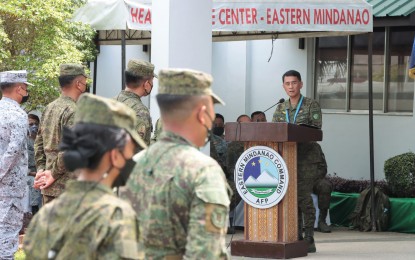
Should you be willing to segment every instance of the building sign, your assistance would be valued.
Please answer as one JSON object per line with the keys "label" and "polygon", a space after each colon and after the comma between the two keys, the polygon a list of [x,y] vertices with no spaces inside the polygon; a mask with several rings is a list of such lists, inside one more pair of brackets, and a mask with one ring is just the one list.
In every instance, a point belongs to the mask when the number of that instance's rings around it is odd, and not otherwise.
{"label": "building sign", "polygon": [[287,190],[289,179],[287,167],[281,156],[274,150],[268,147],[262,146],[256,146],[248,149],[240,156],[235,166],[235,174],[234,178],[237,190],[243,200],[253,207],[262,209],[269,208],[279,203],[284,196]]}
{"label": "building sign", "polygon": [[[362,31],[367,32],[373,30],[373,24],[372,7],[364,1],[360,2],[352,2],[347,3],[332,1],[296,1],[238,2],[214,1],[212,5],[212,31],[276,31],[283,32],[306,31]],[[151,30],[151,4],[138,1],[127,0],[125,1],[128,11],[128,28],[139,30]]]}

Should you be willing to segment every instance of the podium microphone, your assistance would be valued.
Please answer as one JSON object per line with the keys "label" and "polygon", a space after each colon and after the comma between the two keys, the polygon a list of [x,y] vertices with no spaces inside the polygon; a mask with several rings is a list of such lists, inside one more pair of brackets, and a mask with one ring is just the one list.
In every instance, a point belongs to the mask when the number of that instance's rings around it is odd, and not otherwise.
{"label": "podium microphone", "polygon": [[284,102],[286,100],[283,98],[281,98],[278,102],[267,109],[263,111],[264,113],[275,106],[279,104]]}

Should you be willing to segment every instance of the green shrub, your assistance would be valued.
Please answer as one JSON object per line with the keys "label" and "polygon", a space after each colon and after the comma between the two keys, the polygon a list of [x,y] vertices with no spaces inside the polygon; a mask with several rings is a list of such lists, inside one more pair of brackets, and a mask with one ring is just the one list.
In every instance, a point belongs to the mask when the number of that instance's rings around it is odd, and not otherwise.
{"label": "green shrub", "polygon": [[415,197],[415,153],[409,152],[391,158],[385,161],[384,167],[384,171],[389,190],[392,196],[397,197]]}

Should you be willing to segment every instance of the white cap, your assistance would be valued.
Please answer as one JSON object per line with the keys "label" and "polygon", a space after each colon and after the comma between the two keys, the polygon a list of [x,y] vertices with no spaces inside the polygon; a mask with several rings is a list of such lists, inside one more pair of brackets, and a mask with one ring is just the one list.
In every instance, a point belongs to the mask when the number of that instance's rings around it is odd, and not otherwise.
{"label": "white cap", "polygon": [[32,86],[34,85],[28,82],[27,81],[27,71],[25,70],[20,70],[16,71],[9,71],[1,72],[0,75],[0,82],[3,83],[24,83],[28,85]]}

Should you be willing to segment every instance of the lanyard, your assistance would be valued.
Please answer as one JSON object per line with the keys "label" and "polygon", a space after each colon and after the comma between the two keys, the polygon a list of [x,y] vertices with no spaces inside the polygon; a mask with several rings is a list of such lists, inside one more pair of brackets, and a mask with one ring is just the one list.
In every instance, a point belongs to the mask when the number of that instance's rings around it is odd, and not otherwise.
{"label": "lanyard", "polygon": [[[296,118],[298,114],[302,104],[303,100],[303,96],[301,94],[301,97],[296,109],[295,115],[294,116],[293,123],[297,122],[296,121]],[[290,123],[289,110],[287,107],[286,112],[286,122]]]}

